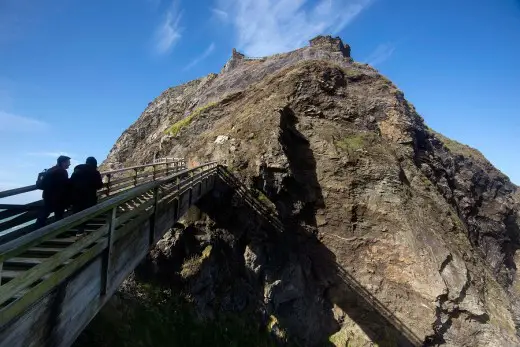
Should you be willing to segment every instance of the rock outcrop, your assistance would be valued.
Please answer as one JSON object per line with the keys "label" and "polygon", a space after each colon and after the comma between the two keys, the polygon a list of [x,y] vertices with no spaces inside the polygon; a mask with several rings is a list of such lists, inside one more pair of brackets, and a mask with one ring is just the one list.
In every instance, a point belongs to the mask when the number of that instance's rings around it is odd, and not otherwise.
{"label": "rock outcrop", "polygon": [[[308,48],[251,61],[236,52],[221,72],[167,90],[151,103],[137,121],[118,139],[103,165],[134,165],[162,156],[184,156],[193,164],[216,159],[266,202],[283,226],[282,231],[274,228],[230,191],[206,198],[199,207],[207,216],[192,226],[203,236],[195,253],[204,258],[189,275],[189,286],[204,316],[215,310],[240,311],[253,305],[270,327],[274,326],[305,345],[317,346],[328,340],[339,346],[401,345],[492,346],[520,346],[517,331],[520,315],[520,287],[516,268],[520,218],[518,189],[477,151],[446,138],[428,128],[401,91],[372,67],[351,61],[350,47],[337,38],[317,37]],[[172,252],[163,246],[162,259]]]}

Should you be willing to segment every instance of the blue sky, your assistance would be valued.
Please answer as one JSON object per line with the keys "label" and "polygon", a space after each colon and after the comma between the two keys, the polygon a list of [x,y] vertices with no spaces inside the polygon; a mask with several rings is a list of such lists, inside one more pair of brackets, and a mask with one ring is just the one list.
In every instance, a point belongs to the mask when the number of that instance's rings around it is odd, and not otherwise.
{"label": "blue sky", "polygon": [[477,148],[516,183],[520,185],[520,165],[516,157],[520,146],[520,0],[439,1],[385,0],[214,0],[203,1],[129,0],[124,2],[112,0],[55,0],[46,2],[34,0],[0,0],[0,174],[0,190],[33,183],[39,170],[52,166],[58,153],[70,154],[77,164],[92,154],[102,161],[118,137],[140,114],[148,104],[165,89],[221,69],[234,47],[250,56],[260,56],[294,49],[306,45],[308,40],[318,34],[338,35],[351,46],[354,60],[371,63],[399,87],[431,127],[452,138]]}

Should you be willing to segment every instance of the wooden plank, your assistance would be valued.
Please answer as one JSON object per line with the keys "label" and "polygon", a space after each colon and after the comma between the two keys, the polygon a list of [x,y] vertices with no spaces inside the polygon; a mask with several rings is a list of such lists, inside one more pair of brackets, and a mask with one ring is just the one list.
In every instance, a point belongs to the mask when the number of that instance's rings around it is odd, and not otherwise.
{"label": "wooden plank", "polygon": [[[40,206],[37,206],[32,203],[33,204],[22,204],[24,205],[16,204],[0,204],[0,210],[9,210],[16,211],[19,213],[40,208]],[[0,219],[6,218],[1,215],[1,212],[0,214]]]}
{"label": "wooden plank", "polygon": [[23,277],[17,278],[4,286],[0,286],[0,304],[4,303],[6,300],[17,292],[25,288],[64,262],[72,257],[107,233],[108,229],[108,225],[97,231],[80,239],[74,244],[66,248],[61,250],[57,253],[41,264],[27,271]]}
{"label": "wooden plank", "polygon": [[116,185],[111,186],[111,195],[113,191],[114,193],[114,194],[122,191],[127,190],[130,188],[134,188],[135,187],[133,179],[132,181],[119,184],[114,184]]}
{"label": "wooden plank", "polygon": [[36,219],[38,215],[39,211],[29,211],[31,212],[26,212],[14,218],[4,222],[0,222],[0,231],[4,231],[17,226],[28,222]]}
{"label": "wooden plank", "polygon": [[42,258],[22,257],[15,257],[17,258],[12,258],[4,262],[4,266],[11,267],[16,266],[14,267],[21,266],[34,266],[39,264],[46,260],[48,258]]}
{"label": "wooden plank", "polygon": [[158,207],[160,191],[160,186],[159,186],[155,188],[154,189],[153,199],[150,200],[153,202],[153,212],[151,216],[150,217],[150,222],[149,247],[153,246],[155,238],[156,227],[158,216]]}
{"label": "wooden plank", "polygon": [[109,281],[108,280],[109,273],[111,266],[112,248],[114,241],[114,232],[116,225],[115,220],[116,222],[116,208],[114,208],[111,213],[107,220],[109,228],[108,231],[107,249],[105,251],[103,262],[102,277],[102,281],[101,294],[106,294],[108,286]]}
{"label": "wooden plank", "polygon": [[126,222],[130,219],[139,214],[144,210],[145,210],[153,205],[154,202],[155,201],[151,200],[140,206],[139,207],[128,212],[123,214],[117,218],[116,218],[115,222],[115,226],[117,227]]}
{"label": "wooden plank", "polygon": [[116,186],[118,184],[127,182],[132,181],[133,183],[133,177],[124,177],[119,179],[111,180],[110,185],[112,191],[112,187]]}
{"label": "wooden plank", "polygon": [[108,293],[117,288],[120,284],[128,275],[139,264],[149,251],[148,240],[149,221],[147,218],[136,227],[135,227],[125,237],[118,240],[113,244],[113,251],[114,257],[111,259],[112,263],[109,278],[110,280]]}
{"label": "wooden plank", "polygon": [[26,250],[25,254],[29,255],[32,254],[36,254],[48,256],[59,252],[66,248],[64,247],[33,247]]}
{"label": "wooden plank", "polygon": [[27,186],[19,188],[8,190],[0,192],[0,198],[4,198],[7,197],[24,193],[36,190],[36,186],[34,185],[30,185],[32,186]]}
{"label": "wooden plank", "polygon": [[110,174],[119,173],[127,171],[132,171],[136,169],[140,169],[148,167],[152,167],[154,165],[161,165],[163,164],[152,163],[150,164],[148,164],[136,166],[125,168],[109,171],[104,172],[105,175]]}
{"label": "wooden plank", "polygon": [[5,280],[11,280],[25,273],[25,271],[21,270],[15,271],[17,270],[6,270],[4,269],[2,273],[2,279],[4,280],[3,283],[5,283]]}
{"label": "wooden plank", "polygon": [[[98,255],[107,247],[107,241],[106,240],[99,240],[96,245],[72,261],[67,265],[52,274],[47,278],[31,289],[23,296],[19,299],[15,301],[5,308],[0,311],[0,327],[20,314],[29,306],[40,299],[41,297],[54,288],[66,278],[72,274]],[[6,287],[18,279],[17,278],[7,284]],[[2,302],[6,302],[2,297]]]}
{"label": "wooden plank", "polygon": [[116,229],[114,233],[114,238],[116,242],[141,224],[147,221],[150,216],[152,215],[153,211],[153,209],[149,209],[137,215],[137,217],[129,221],[118,229]]}
{"label": "wooden plank", "polygon": [[[49,240],[43,242],[42,245],[68,245],[73,243],[77,241],[79,237],[73,236],[65,238],[57,238]],[[96,229],[85,229],[86,232],[98,230]]]}

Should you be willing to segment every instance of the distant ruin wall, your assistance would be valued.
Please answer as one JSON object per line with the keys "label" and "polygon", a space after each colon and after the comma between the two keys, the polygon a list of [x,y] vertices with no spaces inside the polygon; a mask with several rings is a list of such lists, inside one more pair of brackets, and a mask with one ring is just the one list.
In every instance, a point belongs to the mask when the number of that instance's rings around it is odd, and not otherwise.
{"label": "distant ruin wall", "polygon": [[310,47],[317,47],[334,52],[340,51],[345,57],[350,58],[351,50],[349,44],[344,44],[340,37],[324,36],[320,35],[310,40]]}

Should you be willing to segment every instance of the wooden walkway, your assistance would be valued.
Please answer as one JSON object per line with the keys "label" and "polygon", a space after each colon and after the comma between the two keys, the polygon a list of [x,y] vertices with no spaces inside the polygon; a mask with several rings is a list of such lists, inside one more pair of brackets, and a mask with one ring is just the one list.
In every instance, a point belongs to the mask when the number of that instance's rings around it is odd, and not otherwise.
{"label": "wooden walkway", "polygon": [[[27,226],[17,230],[0,245],[0,347],[51,346],[70,346],[79,334],[129,274],[146,255],[149,250],[198,199],[213,189],[218,171],[217,163],[210,163],[191,169],[185,169],[183,165],[175,164],[175,169],[163,168],[161,175],[155,166],[167,163],[155,163],[148,166],[154,168],[140,178],[136,168],[123,169],[109,172],[107,185],[100,193],[103,199],[98,205],[36,230],[28,231]],[[114,175],[134,170],[136,174],[112,179]],[[85,233],[78,234],[83,228]]]}

